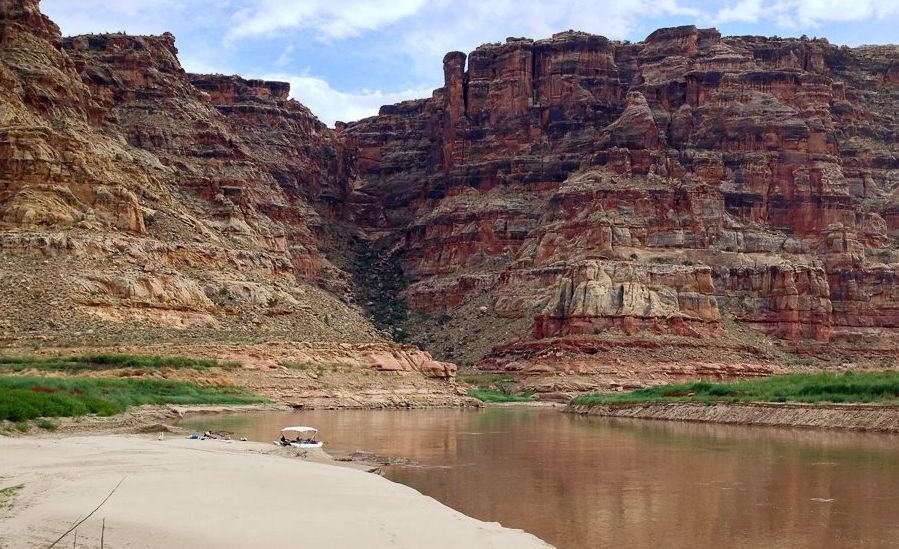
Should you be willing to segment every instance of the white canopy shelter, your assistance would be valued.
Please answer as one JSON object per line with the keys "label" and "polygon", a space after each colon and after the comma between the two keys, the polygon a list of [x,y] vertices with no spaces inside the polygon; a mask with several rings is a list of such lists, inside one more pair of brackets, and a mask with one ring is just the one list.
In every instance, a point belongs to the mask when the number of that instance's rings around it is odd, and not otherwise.
{"label": "white canopy shelter", "polygon": [[286,427],[280,430],[283,433],[296,433],[298,437],[300,434],[311,433],[311,436],[308,438],[314,438],[318,431],[316,428],[305,426],[294,426],[290,427]]}
{"label": "white canopy shelter", "polygon": [[294,426],[281,429],[281,441],[275,443],[284,446],[291,446],[301,448],[321,448],[324,443],[316,440],[318,431],[316,428],[307,426]]}

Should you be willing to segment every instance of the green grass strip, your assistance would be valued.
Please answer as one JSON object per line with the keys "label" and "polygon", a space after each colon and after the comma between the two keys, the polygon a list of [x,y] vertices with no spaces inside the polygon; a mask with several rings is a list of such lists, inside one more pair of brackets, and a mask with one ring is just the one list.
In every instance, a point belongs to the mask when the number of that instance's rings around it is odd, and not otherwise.
{"label": "green grass strip", "polygon": [[525,402],[529,402],[533,400],[533,393],[526,393],[514,395],[491,389],[470,389],[467,394],[471,397],[485,402],[494,403]]}
{"label": "green grass strip", "polygon": [[215,367],[232,368],[240,364],[233,362],[221,362],[214,359],[202,359],[179,356],[134,355],[110,353],[93,353],[89,354],[62,356],[0,356],[0,370],[19,371],[30,369],[57,371],[103,370],[121,368],[153,369],[166,367],[171,368],[188,368],[198,370],[204,370]]}
{"label": "green grass strip", "polygon": [[0,376],[0,420],[20,422],[41,417],[74,417],[90,414],[105,416],[121,413],[131,406],[151,404],[248,404],[264,402],[264,399],[241,388],[228,386],[216,387],[206,387],[179,381],[143,379],[83,378],[57,378]]}
{"label": "green grass strip", "polygon": [[598,394],[587,395],[574,398],[571,403],[577,405],[604,405],[676,402],[699,402],[703,403],[732,402],[791,402],[814,403],[884,403],[899,404],[899,371],[852,371],[843,373],[802,373],[774,376],[731,383],[713,383],[704,381],[657,386],[624,393]]}
{"label": "green grass strip", "polygon": [[483,372],[459,372],[456,379],[467,384],[476,386],[479,388],[488,388],[492,385],[503,383],[514,383],[515,377],[509,374],[503,374]]}

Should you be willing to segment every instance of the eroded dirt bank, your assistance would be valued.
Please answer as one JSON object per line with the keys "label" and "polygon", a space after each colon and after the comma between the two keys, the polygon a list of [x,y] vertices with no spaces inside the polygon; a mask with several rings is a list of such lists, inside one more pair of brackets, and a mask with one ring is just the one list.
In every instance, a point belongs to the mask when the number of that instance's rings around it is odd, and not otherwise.
{"label": "eroded dirt bank", "polygon": [[829,429],[855,431],[867,431],[891,433],[899,433],[899,406],[882,405],[777,403],[752,403],[707,405],[699,403],[655,403],[650,404],[616,405],[569,405],[563,411],[571,413],[622,418],[630,418],[768,426]]}
{"label": "eroded dirt bank", "polygon": [[202,359],[214,359],[231,366],[200,369],[178,367],[144,368],[125,367],[71,372],[33,369],[18,371],[16,375],[86,376],[165,379],[190,382],[202,385],[240,386],[275,403],[298,408],[400,408],[478,406],[477,401],[466,396],[464,389],[456,385],[456,365],[433,360],[429,354],[411,346],[385,342],[374,343],[299,342],[273,340],[255,344],[230,344],[216,343],[132,345],[29,349],[21,347],[0,348],[0,355],[48,357],[102,353],[168,357],[181,356]]}

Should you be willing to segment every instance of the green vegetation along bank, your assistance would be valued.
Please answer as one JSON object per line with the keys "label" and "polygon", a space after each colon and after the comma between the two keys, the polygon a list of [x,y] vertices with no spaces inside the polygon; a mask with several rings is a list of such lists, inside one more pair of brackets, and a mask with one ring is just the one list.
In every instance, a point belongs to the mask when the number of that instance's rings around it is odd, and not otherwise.
{"label": "green vegetation along bank", "polygon": [[573,399],[565,411],[578,414],[622,418],[718,423],[740,425],[884,432],[899,434],[899,371],[866,372],[795,374],[731,383],[696,382],[661,386],[623,393],[584,396]]}
{"label": "green vegetation along bank", "polygon": [[465,384],[473,386],[467,393],[469,397],[488,403],[530,402],[534,400],[534,391],[515,391],[519,381],[514,375],[479,372],[461,371],[457,375],[457,380]]}
{"label": "green vegetation along bank", "polygon": [[63,378],[11,376],[0,376],[0,420],[20,422],[43,417],[75,417],[91,414],[106,416],[120,413],[132,406],[152,404],[158,405],[167,404],[253,404],[266,401],[240,388],[228,386],[207,387],[179,381],[148,379],[82,378],[78,377]]}
{"label": "green vegetation along bank", "polygon": [[492,403],[528,402],[534,401],[533,392],[526,392],[519,394],[511,394],[496,390],[490,389],[471,389],[466,393],[471,397],[477,399],[483,402]]}
{"label": "green vegetation along bank", "polygon": [[91,354],[56,356],[0,356],[0,371],[19,372],[32,369],[42,371],[63,371],[76,372],[90,370],[104,370],[126,368],[149,370],[161,368],[187,368],[197,370],[205,370],[216,367],[225,368],[232,368],[240,365],[235,362],[222,362],[212,359],[202,359],[177,356],[136,355],[109,353],[95,353]]}
{"label": "green vegetation along bank", "polygon": [[598,394],[576,397],[570,404],[578,406],[603,405],[625,405],[655,403],[737,403],[754,402],[843,403],[874,403],[899,404],[899,370],[884,371],[867,371],[836,373],[823,372],[782,375],[737,382],[726,383],[696,382],[656,386],[625,393]]}

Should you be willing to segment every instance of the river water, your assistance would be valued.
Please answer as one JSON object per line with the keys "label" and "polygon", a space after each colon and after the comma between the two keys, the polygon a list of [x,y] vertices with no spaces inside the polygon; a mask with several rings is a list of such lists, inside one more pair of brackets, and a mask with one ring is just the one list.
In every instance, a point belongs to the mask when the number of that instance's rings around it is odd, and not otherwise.
{"label": "river water", "polygon": [[480,410],[336,411],[271,412],[192,418],[181,425],[199,430],[227,430],[260,442],[277,439],[281,426],[314,425],[330,450],[340,452],[366,451],[414,460],[417,466],[388,466],[385,471],[387,478],[410,486],[472,517],[526,530],[561,548],[826,548],[899,548],[899,436],[580,417],[547,409],[489,408]]}

